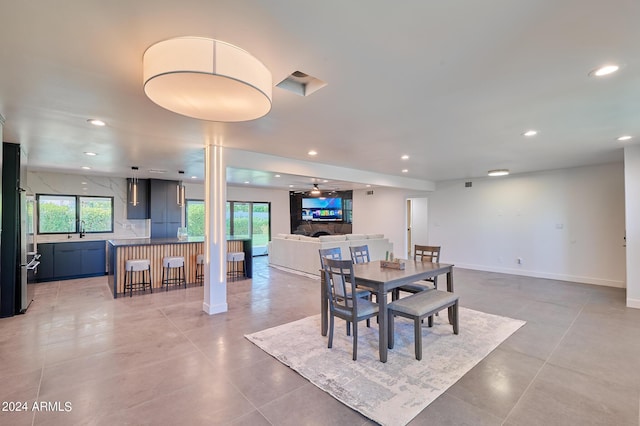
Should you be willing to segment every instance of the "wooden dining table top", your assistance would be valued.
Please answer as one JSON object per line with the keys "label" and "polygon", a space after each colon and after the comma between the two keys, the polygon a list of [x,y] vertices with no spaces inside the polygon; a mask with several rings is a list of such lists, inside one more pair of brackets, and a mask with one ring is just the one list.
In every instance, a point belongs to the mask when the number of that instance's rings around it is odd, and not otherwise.
{"label": "wooden dining table top", "polygon": [[[405,265],[403,269],[397,269],[381,266],[381,261],[374,261],[366,263],[354,264],[354,275],[358,285],[367,286],[384,286],[384,290],[387,291],[407,283],[433,277],[447,272],[451,270],[453,266],[452,264],[425,262],[413,260],[400,260]],[[446,289],[452,292],[453,288]]]}

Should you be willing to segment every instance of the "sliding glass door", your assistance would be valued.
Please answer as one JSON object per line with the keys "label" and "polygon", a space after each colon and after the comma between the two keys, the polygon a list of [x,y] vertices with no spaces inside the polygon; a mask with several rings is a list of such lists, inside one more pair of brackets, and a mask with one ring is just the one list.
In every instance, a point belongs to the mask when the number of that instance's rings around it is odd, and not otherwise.
{"label": "sliding glass door", "polygon": [[226,222],[227,234],[229,237],[242,238],[252,238],[253,255],[262,255],[267,254],[267,246],[270,236],[270,203],[254,202],[246,202],[228,201],[226,208]]}
{"label": "sliding glass door", "polygon": [[254,256],[267,254],[267,245],[269,241],[270,233],[270,203],[252,203],[251,210],[251,229],[253,252]]}

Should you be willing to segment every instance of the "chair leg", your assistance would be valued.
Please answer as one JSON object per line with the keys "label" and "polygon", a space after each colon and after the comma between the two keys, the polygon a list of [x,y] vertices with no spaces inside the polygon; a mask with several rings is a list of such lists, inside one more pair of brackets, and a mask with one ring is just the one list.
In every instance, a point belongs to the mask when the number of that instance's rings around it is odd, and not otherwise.
{"label": "chair leg", "polygon": [[422,360],[422,338],[421,321],[419,317],[416,317],[414,321],[414,329],[415,351],[415,355],[417,360]]}
{"label": "chair leg", "polygon": [[456,301],[452,307],[453,313],[453,326],[454,334],[458,335],[459,330],[459,326],[458,309],[458,302]]}
{"label": "chair leg", "polygon": [[353,323],[353,358],[352,356],[353,361],[357,361],[357,351],[358,331],[358,325],[357,321]]}
{"label": "chair leg", "polygon": [[147,269],[149,282],[150,292],[153,293],[152,285],[151,270],[151,269],[149,265],[148,271]]}
{"label": "chair leg", "polygon": [[346,335],[349,336],[351,335],[351,330],[350,332],[351,328],[351,323],[348,321],[346,321]]}
{"label": "chair leg", "polygon": [[389,349],[393,349],[394,345],[394,320],[395,316],[393,312],[389,312],[387,317],[388,325],[388,345],[387,345]]}
{"label": "chair leg", "polygon": [[332,348],[333,339],[334,323],[334,318],[333,314],[330,314],[329,329],[328,348]]}
{"label": "chair leg", "polygon": [[428,318],[428,327],[432,327],[433,325],[433,317],[431,314]]}

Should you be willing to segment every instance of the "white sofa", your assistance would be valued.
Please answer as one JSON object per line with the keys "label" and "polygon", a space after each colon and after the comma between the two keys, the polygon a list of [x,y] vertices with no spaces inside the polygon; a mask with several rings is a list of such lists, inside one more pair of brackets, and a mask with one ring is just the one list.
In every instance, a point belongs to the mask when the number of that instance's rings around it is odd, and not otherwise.
{"label": "white sofa", "polygon": [[393,253],[393,244],[382,234],[359,234],[331,235],[314,237],[292,234],[277,234],[269,244],[269,263],[274,266],[320,276],[320,268],[319,249],[341,247],[342,259],[350,259],[349,246],[367,245],[369,249],[371,260],[383,260],[388,253]]}

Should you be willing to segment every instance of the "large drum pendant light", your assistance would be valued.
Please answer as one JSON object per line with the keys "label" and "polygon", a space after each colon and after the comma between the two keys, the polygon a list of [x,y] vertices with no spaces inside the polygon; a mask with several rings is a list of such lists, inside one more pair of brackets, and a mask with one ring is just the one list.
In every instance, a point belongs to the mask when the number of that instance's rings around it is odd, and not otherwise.
{"label": "large drum pendant light", "polygon": [[270,111],[272,98],[272,79],[271,74],[264,64],[244,50],[230,44],[213,39],[194,37],[181,37],[158,42],[147,49],[143,55],[144,87],[145,93],[153,102],[170,111],[190,117],[208,121],[235,122],[252,120],[262,117]]}

